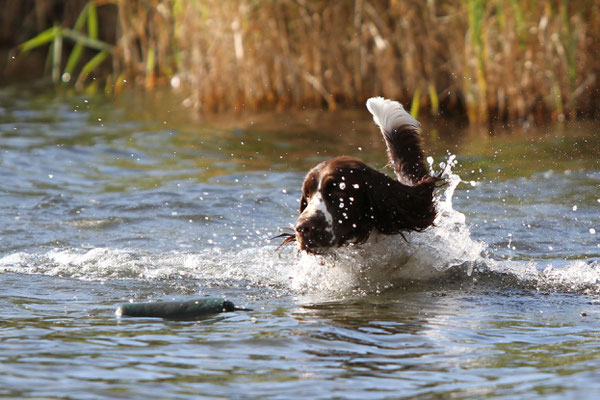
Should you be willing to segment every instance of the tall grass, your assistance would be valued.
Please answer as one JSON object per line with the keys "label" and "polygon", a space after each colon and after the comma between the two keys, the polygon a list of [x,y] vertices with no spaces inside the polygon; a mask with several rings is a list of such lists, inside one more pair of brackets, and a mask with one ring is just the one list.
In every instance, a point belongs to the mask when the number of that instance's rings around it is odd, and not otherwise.
{"label": "tall grass", "polygon": [[[50,45],[49,62],[51,66],[51,72],[52,80],[56,83],[61,81],[66,82],[70,81],[78,65],[82,60],[85,47],[99,52],[85,63],[81,69],[75,85],[81,89],[85,80],[108,56],[113,51],[113,46],[98,40],[98,17],[95,2],[89,2],[83,8],[76,20],[72,30],[56,24],[52,27],[42,32],[33,38],[26,41],[19,46],[22,52],[26,53],[41,46]],[[69,39],[75,43],[64,67],[64,71],[61,73],[63,62],[63,39]],[[87,24],[87,33],[82,32]]]}
{"label": "tall grass", "polygon": [[473,122],[562,119],[586,115],[600,116],[594,100],[600,88],[600,3],[594,0],[426,0],[354,0],[338,1],[314,0],[143,0],[121,0],[117,3],[119,22],[113,65],[120,81],[136,82],[149,88],[169,80],[187,92],[186,104],[203,111],[282,109],[306,107],[334,108],[362,104],[368,96],[379,95],[399,99],[410,106],[414,113],[464,114]]}

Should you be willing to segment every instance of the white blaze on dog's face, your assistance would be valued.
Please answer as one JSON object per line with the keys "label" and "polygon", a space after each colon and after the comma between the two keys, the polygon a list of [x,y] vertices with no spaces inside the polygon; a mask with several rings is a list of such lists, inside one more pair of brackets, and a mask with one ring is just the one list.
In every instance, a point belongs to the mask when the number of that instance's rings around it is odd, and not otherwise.
{"label": "white blaze on dog's face", "polygon": [[316,215],[323,215],[325,219],[325,230],[333,236],[333,218],[331,214],[328,209],[321,192],[319,187],[318,192],[312,197],[304,211],[304,213],[308,219]]}
{"label": "white blaze on dog's face", "polygon": [[[312,229],[320,228],[322,230],[319,244],[326,246],[330,245],[335,242],[335,237],[333,229],[333,218],[327,207],[326,203],[319,188],[317,192],[310,199],[306,207],[302,213],[296,226],[298,230],[307,229],[307,223],[315,225]],[[304,228],[301,224],[306,221]]]}
{"label": "white blaze on dog's face", "polygon": [[[323,166],[323,162],[308,173],[304,186],[300,209],[301,213],[297,221],[295,228],[297,235],[299,245],[302,250],[315,250],[319,248],[326,248],[332,246],[336,240],[333,230],[333,218],[328,208],[322,193],[321,183],[315,173],[318,168]],[[316,191],[313,187],[316,186]]]}

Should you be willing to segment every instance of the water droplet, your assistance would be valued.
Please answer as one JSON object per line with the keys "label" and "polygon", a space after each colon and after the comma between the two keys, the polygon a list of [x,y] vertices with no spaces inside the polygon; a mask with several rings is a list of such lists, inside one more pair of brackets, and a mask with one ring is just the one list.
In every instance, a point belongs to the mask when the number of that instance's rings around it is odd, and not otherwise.
{"label": "water droplet", "polygon": [[577,211],[577,207],[578,208],[575,204],[572,208],[573,211]]}
{"label": "water droplet", "polygon": [[342,181],[339,185],[340,189],[343,190],[346,188],[346,184],[343,182]]}
{"label": "water droplet", "polygon": [[353,188],[356,189],[358,189],[360,187],[359,184],[353,184]]}
{"label": "water droplet", "polygon": [[595,235],[596,231],[594,228],[590,228],[589,231],[589,233],[593,235],[594,233]]}

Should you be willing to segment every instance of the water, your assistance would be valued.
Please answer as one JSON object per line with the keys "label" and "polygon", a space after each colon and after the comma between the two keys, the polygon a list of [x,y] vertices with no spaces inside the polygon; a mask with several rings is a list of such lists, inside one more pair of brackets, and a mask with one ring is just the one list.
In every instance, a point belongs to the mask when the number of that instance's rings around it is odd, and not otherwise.
{"label": "water", "polygon": [[[384,146],[365,109],[329,114],[309,112],[196,122],[168,98],[121,97],[115,103],[92,96],[54,96],[45,88],[32,85],[0,89],[0,286],[0,398],[329,398],[352,399],[419,398],[597,398],[600,393],[600,124],[585,123],[526,130],[515,126],[490,132],[451,125],[444,121],[425,123],[426,145],[436,170],[454,153],[453,179],[462,178],[454,193],[440,193],[441,216],[435,228],[404,241],[384,237],[369,244],[378,251],[346,247],[334,257],[308,257],[288,247],[277,252],[268,238],[290,227],[296,218],[302,175],[318,161],[341,154],[358,156],[380,169],[385,165]],[[226,313],[194,321],[116,318],[115,308],[124,301],[184,300],[204,295],[224,297],[254,311]]]}

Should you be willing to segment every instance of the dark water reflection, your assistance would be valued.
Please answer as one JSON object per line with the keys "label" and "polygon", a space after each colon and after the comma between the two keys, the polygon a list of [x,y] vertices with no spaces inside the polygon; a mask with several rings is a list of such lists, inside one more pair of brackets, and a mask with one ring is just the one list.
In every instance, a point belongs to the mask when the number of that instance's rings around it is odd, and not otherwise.
{"label": "dark water reflection", "polygon": [[[455,208],[465,214],[473,245],[485,241],[487,254],[478,265],[463,264],[435,281],[418,283],[409,280],[384,291],[321,292],[294,286],[293,278],[304,272],[291,248],[276,253],[265,239],[294,222],[302,178],[307,169],[323,159],[342,154],[360,157],[380,169],[385,165],[384,144],[365,110],[226,116],[196,121],[171,96],[123,96],[114,101],[86,95],[57,95],[43,86],[0,88],[0,313],[0,398],[337,398],[352,399],[421,398],[596,398],[600,395],[599,294],[600,228],[600,124],[589,122],[525,129],[521,127],[470,128],[442,120],[423,121],[425,146],[437,165],[450,153],[458,155],[455,170],[464,180],[452,200]],[[115,307],[122,302],[182,299],[205,295],[225,297],[254,311],[222,314],[195,321],[115,318]]]}

